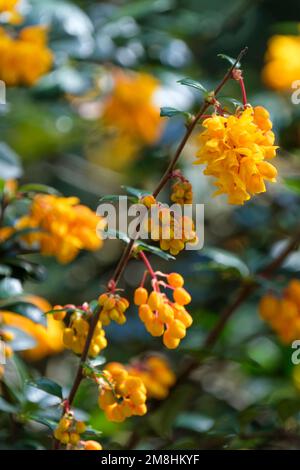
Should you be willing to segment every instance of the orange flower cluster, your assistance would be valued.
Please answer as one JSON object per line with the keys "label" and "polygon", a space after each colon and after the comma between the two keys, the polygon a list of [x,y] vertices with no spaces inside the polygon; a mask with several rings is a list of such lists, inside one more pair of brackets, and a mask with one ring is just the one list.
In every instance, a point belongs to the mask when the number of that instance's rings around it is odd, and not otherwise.
{"label": "orange flower cluster", "polygon": [[23,19],[19,11],[19,0],[0,0],[0,20],[14,25],[17,25],[21,23]]}
{"label": "orange flower cluster", "polygon": [[46,28],[41,26],[31,26],[22,29],[17,38],[13,38],[2,28],[0,28],[0,79],[4,81],[8,86],[24,85],[31,86],[35,84],[41,76],[45,74],[51,67],[53,60],[53,56],[51,50],[47,48],[47,41]]}
{"label": "orange flower cluster", "polygon": [[80,250],[84,249],[94,251],[100,248],[103,242],[99,237],[98,233],[105,225],[105,221],[87,207],[79,204],[79,199],[75,197],[70,197],[66,198],[53,195],[47,195],[39,194],[34,197],[31,207],[29,215],[22,217],[16,225],[17,229],[31,228],[36,229],[41,229],[25,235],[24,240],[31,246],[38,245],[42,254],[55,256],[60,263],[67,263],[73,260],[78,254]]}
{"label": "orange flower cluster", "polygon": [[266,62],[262,72],[262,76],[265,83],[271,88],[278,90],[291,90],[292,84],[294,81],[299,80],[300,74],[300,35],[275,35],[270,38],[265,58]]}
{"label": "orange flower cluster", "polygon": [[267,161],[275,156],[277,147],[273,145],[275,138],[272,129],[272,123],[269,118],[269,112],[262,107],[258,106],[254,108],[248,107],[242,111],[238,109],[235,115],[223,116],[215,114],[203,121],[204,131],[199,134],[198,139],[199,148],[195,164],[207,164],[204,174],[213,176],[218,180],[214,183],[218,189],[214,195],[224,194],[228,195],[229,204],[242,204],[253,195],[266,191],[264,180],[276,182],[277,169]]}
{"label": "orange flower cluster", "polygon": [[187,243],[197,243],[197,237],[193,221],[189,217],[180,215],[161,205],[157,203],[156,199],[150,195],[146,195],[139,201],[149,209],[149,216],[144,223],[144,228],[150,235],[152,240],[159,242],[161,250],[168,251],[173,255],[176,255],[184,249]]}
{"label": "orange flower cluster", "polygon": [[187,204],[192,204],[193,202],[193,191],[192,184],[186,179],[182,177],[177,180],[172,186],[171,190],[171,194],[170,198],[172,202],[182,205]]}
{"label": "orange flower cluster", "polygon": [[69,444],[69,448],[73,448],[77,449],[77,447],[80,442],[80,435],[86,431],[86,426],[84,422],[80,421],[76,421],[74,417],[72,412],[66,412],[60,420],[57,427],[54,432],[54,437],[63,444],[65,445]]}
{"label": "orange flower cluster", "polygon": [[114,87],[113,91],[104,104],[103,113],[103,120],[105,124],[116,128],[120,133],[128,136],[135,142],[142,144],[153,144],[158,138],[161,132],[161,124],[159,107],[154,104],[154,94],[158,88],[159,84],[157,80],[152,76],[144,73],[125,73],[118,70],[114,76]]}
{"label": "orange flower cluster", "polygon": [[134,298],[134,302],[139,308],[139,317],[144,324],[148,332],[153,336],[163,336],[163,342],[166,347],[170,349],[176,348],[179,344],[181,339],[185,337],[187,328],[191,326],[192,322],[192,318],[186,310],[185,305],[189,304],[191,300],[189,293],[183,288],[184,281],[181,275],[176,273],[172,273],[167,276],[168,287],[172,289],[173,293],[173,302],[169,300],[166,294],[159,291],[158,283],[155,283],[155,289],[149,294],[145,287],[140,287],[135,290]]}
{"label": "orange flower cluster", "polygon": [[167,397],[171,388],[177,379],[168,362],[164,357],[158,356],[149,356],[142,360],[135,361],[127,367],[129,374],[140,377],[146,387],[147,393],[147,398],[163,399]]}
{"label": "orange flower cluster", "polygon": [[[77,310],[75,306],[69,305],[64,307],[57,305],[53,310],[60,310],[53,316],[58,320],[65,319],[66,313],[65,309],[71,308],[75,310],[70,317],[68,327],[65,328],[63,334],[63,340],[65,347],[72,350],[76,354],[81,354],[84,348],[89,330],[89,322],[91,314],[88,309],[84,312]],[[101,321],[99,320],[96,326],[90,345],[88,353],[90,357],[96,357],[107,346],[107,342]],[[85,308],[85,304],[81,307]]]}
{"label": "orange flower cluster", "polygon": [[284,290],[282,298],[278,298],[271,294],[266,295],[261,299],[259,307],[260,316],[269,323],[271,327],[277,334],[283,343],[287,344],[299,338],[300,332],[300,281],[298,280],[294,279],[290,281],[288,287]]}
{"label": "orange flower cluster", "polygon": [[86,431],[86,426],[84,422],[76,420],[72,411],[69,411],[64,413],[64,414],[60,420],[57,427],[54,432],[54,436],[61,444],[65,445],[67,450],[102,450],[101,444],[96,441],[91,440],[85,441],[81,439],[81,435]]}
{"label": "orange flower cluster", "polygon": [[147,412],[146,401],[146,390],[145,386],[140,378],[132,375],[128,372],[124,366],[118,363],[109,363],[103,371],[103,378],[101,378],[99,382],[100,386],[100,391],[98,403],[100,408],[104,411],[108,420],[115,422],[122,422],[127,418],[134,415],[142,416]]}
{"label": "orange flower cluster", "polygon": [[124,314],[129,307],[129,303],[127,299],[116,294],[110,294],[104,293],[99,296],[98,301],[100,306],[102,307],[100,315],[100,320],[104,326],[109,325],[111,321],[115,321],[117,323],[121,325],[126,322],[126,318]]}

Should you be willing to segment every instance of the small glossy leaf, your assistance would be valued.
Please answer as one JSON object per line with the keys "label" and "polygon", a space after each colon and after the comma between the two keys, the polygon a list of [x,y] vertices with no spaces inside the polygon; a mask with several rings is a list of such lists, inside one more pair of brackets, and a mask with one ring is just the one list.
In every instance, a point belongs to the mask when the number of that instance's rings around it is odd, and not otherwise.
{"label": "small glossy leaf", "polygon": [[7,311],[21,315],[33,321],[33,322],[42,324],[46,327],[47,322],[43,311],[41,310],[35,305],[29,302],[24,301],[20,300],[13,301],[8,301],[0,304],[0,309],[3,311]]}
{"label": "small glossy leaf", "polygon": [[168,253],[155,246],[150,245],[142,241],[138,240],[134,243],[142,250],[145,250],[150,252],[166,260],[175,260],[176,258]]}
{"label": "small glossy leaf", "polygon": [[227,268],[234,268],[239,272],[242,277],[245,277],[249,275],[249,270],[246,264],[239,258],[235,255],[231,253],[224,250],[213,248],[207,248],[202,250],[202,255],[207,256],[210,260],[214,261],[218,265],[224,266]]}
{"label": "small glossy leaf", "polygon": [[43,391],[49,394],[57,397],[61,399],[63,399],[63,394],[62,387],[58,384],[50,379],[45,377],[42,377],[34,381],[28,382],[28,385]]}
{"label": "small glossy leaf", "polygon": [[207,91],[207,90],[201,83],[196,81],[191,78],[187,77],[180,80],[177,82],[180,83],[182,85],[188,86],[194,88],[199,91],[206,93]]}
{"label": "small glossy leaf", "polygon": [[163,117],[171,117],[180,115],[185,117],[187,118],[191,117],[191,114],[187,112],[179,110],[175,108],[169,107],[162,107],[160,110],[160,116]]}
{"label": "small glossy leaf", "polygon": [[98,357],[94,359],[89,361],[88,364],[89,366],[97,368],[98,367],[102,365],[106,362],[106,358],[103,356],[98,356]]}
{"label": "small glossy leaf", "polygon": [[8,413],[15,413],[19,410],[18,409],[15,405],[13,405],[7,402],[4,398],[0,397],[0,411],[2,411]]}
{"label": "small glossy leaf", "polygon": [[[228,61],[231,65],[234,65],[236,61],[236,59],[229,56],[225,54],[218,54],[217,56],[223,59]],[[239,61],[234,68],[240,68],[241,65]]]}
{"label": "small glossy leaf", "polygon": [[0,142],[0,172],[2,179],[14,179],[19,178],[22,174],[22,170],[19,156],[4,142]]}
{"label": "small glossy leaf", "polygon": [[37,344],[35,339],[31,336],[18,328],[8,326],[10,327],[3,328],[4,331],[8,331],[14,334],[13,340],[9,343],[14,352],[15,351],[23,351],[34,348]]}
{"label": "small glossy leaf", "polygon": [[119,239],[128,244],[130,241],[130,239],[127,234],[118,230],[110,229],[108,229],[103,232],[106,233],[111,237],[114,238]]}
{"label": "small glossy leaf", "polygon": [[137,198],[129,197],[122,195],[104,195],[104,196],[100,198],[99,202],[119,202],[120,198],[126,198],[132,202],[137,202]]}
{"label": "small glossy leaf", "polygon": [[36,414],[31,414],[26,417],[30,420],[35,421],[42,424],[46,426],[51,430],[54,431],[57,426],[57,422],[54,422],[56,421],[50,419],[43,416],[35,415]]}
{"label": "small glossy leaf", "polygon": [[23,292],[23,288],[21,283],[20,280],[12,277],[6,277],[0,281],[0,299],[5,299],[11,296],[19,295]]}
{"label": "small glossy leaf", "polygon": [[127,193],[138,198],[139,199],[144,196],[147,195],[148,195],[152,193],[150,191],[146,191],[138,188],[136,188],[129,186],[121,186]]}
{"label": "small glossy leaf", "polygon": [[18,192],[23,193],[41,193],[53,195],[60,195],[61,193],[54,188],[51,187],[43,184],[28,184],[21,186],[18,190]]}

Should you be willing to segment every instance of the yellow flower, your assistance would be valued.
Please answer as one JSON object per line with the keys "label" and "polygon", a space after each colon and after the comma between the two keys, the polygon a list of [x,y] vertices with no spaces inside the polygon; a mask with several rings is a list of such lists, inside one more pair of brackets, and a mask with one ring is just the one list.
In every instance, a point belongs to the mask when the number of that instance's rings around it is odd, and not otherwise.
{"label": "yellow flower", "polygon": [[104,104],[103,115],[103,120],[106,125],[117,129],[121,134],[124,133],[132,138],[141,144],[152,144],[159,138],[161,131],[161,125],[159,108],[154,103],[154,94],[158,87],[159,83],[153,76],[144,73],[128,74],[119,71],[114,75],[115,83],[113,91]]}
{"label": "yellow flower", "polygon": [[147,398],[151,398],[162,399],[166,398],[169,393],[170,388],[175,384],[176,377],[173,371],[172,371],[168,362],[165,358],[157,356],[149,356],[143,360],[128,366],[127,370],[130,374],[141,378],[147,390]]}
{"label": "yellow flower", "polygon": [[21,23],[23,19],[18,10],[19,4],[19,0],[0,0],[0,18],[4,21],[8,23],[16,25]]}
{"label": "yellow flower", "polygon": [[292,82],[300,79],[300,36],[286,35],[276,35],[270,38],[265,58],[266,62],[262,72],[262,77],[266,85],[276,90],[280,90],[291,89]]}
{"label": "yellow flower", "polygon": [[[63,328],[63,323],[54,320],[51,314],[47,315],[47,325],[46,327],[40,324],[35,323],[29,319],[21,315],[7,311],[1,311],[0,314],[4,324],[20,329],[35,339],[36,343],[35,347],[22,353],[25,358],[32,361],[39,360],[47,356],[61,352],[64,348],[62,340]],[[51,309],[51,305],[46,300],[36,296],[27,296],[23,299],[36,305],[44,311],[48,311]]]}
{"label": "yellow flower", "polygon": [[280,299],[271,294],[266,295],[260,300],[259,309],[260,315],[271,327],[277,334],[283,343],[287,344],[292,342],[294,340],[299,338],[300,330],[300,280],[294,279],[290,281],[288,286],[284,291],[283,295]]}
{"label": "yellow flower", "polygon": [[214,115],[203,122],[204,131],[199,134],[197,140],[199,147],[195,164],[207,164],[204,174],[213,176],[218,180],[214,183],[218,189],[214,195],[228,194],[228,203],[233,204],[241,204],[250,199],[251,195],[257,194],[266,191],[264,180],[276,182],[277,169],[267,161],[275,156],[277,147],[273,145],[275,139],[268,111],[259,106],[254,108],[248,107],[244,110],[233,115],[227,116]]}
{"label": "yellow flower", "polygon": [[46,41],[47,39],[46,28],[42,26],[31,26],[22,29],[16,39],[6,33],[4,29],[0,27],[0,79],[4,81],[8,86],[25,85],[30,86],[35,84],[39,78],[49,70],[53,61],[53,56],[51,51],[47,48]]}
{"label": "yellow flower", "polygon": [[100,393],[98,399],[99,407],[104,410],[106,416],[109,421],[118,422],[123,422],[125,419],[134,415],[141,416],[147,412],[146,401],[146,387],[140,378],[130,374],[122,364],[113,362],[106,365],[103,374],[104,378],[99,382],[100,386]]}
{"label": "yellow flower", "polygon": [[103,242],[97,235],[96,230],[104,227],[104,219],[100,218],[86,206],[78,204],[79,200],[75,197],[64,198],[53,195],[46,195],[38,194],[34,198],[29,215],[23,217],[17,222],[16,229],[27,228],[37,228],[42,230],[30,233],[24,237],[25,241],[30,245],[38,244],[43,255],[51,255],[56,257],[59,262],[63,263],[67,263],[73,260],[78,254],[80,250],[84,249],[94,251],[100,248]]}

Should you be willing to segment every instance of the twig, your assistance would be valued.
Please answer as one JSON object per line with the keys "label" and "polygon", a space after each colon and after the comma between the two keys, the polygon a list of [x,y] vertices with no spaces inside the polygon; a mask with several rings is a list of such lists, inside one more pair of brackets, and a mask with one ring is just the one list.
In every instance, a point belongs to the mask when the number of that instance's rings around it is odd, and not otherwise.
{"label": "twig", "polygon": [[[209,106],[213,103],[211,99],[206,99],[203,104],[198,113],[188,126],[185,134],[178,146],[177,149],[164,174],[153,192],[153,196],[156,197],[167,183],[170,175],[174,169],[179,158],[198,121],[202,118]],[[87,339],[85,345],[77,371],[68,399],[69,404],[72,404],[83,377],[83,364],[87,358],[90,345],[100,313],[100,307],[95,312],[89,328]],[[119,281],[124,270],[130,258],[132,250],[134,246],[135,240],[131,239],[124,251],[116,268],[112,278],[110,281],[116,286]],[[229,69],[221,81],[215,89],[212,95],[215,98],[226,83],[232,76],[232,72],[245,54],[248,48],[246,47],[241,51],[236,60]],[[57,450],[59,447],[59,443],[56,442],[55,447]]]}

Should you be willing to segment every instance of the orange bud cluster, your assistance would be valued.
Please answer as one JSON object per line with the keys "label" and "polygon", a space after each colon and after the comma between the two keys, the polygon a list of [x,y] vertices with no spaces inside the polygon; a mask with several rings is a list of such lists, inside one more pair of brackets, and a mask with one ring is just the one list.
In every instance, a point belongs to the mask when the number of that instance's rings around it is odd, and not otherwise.
{"label": "orange bud cluster", "polygon": [[167,360],[162,356],[149,356],[142,360],[137,361],[128,366],[127,369],[130,374],[141,378],[147,390],[147,398],[151,398],[162,399],[166,398],[169,393],[170,388],[175,384],[176,377]]}
{"label": "orange bud cluster", "polygon": [[182,205],[187,204],[192,204],[193,202],[193,192],[192,185],[188,180],[184,180],[180,179],[179,180],[175,182],[172,186],[171,190],[171,194],[170,198],[172,202]]}
{"label": "orange bud cluster", "polygon": [[54,437],[62,444],[68,446],[68,449],[72,450],[80,448],[81,444],[81,434],[85,433],[86,427],[85,423],[81,421],[77,421],[74,417],[73,413],[71,412],[66,412],[60,420],[57,427],[54,432]]}
{"label": "orange bud cluster", "polygon": [[185,305],[189,304],[191,300],[191,296],[183,287],[184,281],[181,275],[177,273],[172,273],[167,276],[168,287],[172,288],[173,302],[170,301],[166,294],[154,289],[150,294],[144,287],[140,287],[135,290],[134,298],[134,302],[139,308],[139,317],[144,324],[148,332],[153,336],[163,336],[163,342],[166,347],[170,349],[176,348],[179,344],[181,339],[185,337],[187,328],[192,325],[192,318],[186,310]]}
{"label": "orange bud cluster", "polygon": [[[85,346],[86,341],[89,329],[89,321],[92,314],[88,308],[85,313],[80,310],[76,310],[75,306],[67,306],[63,307],[56,305],[53,310],[64,309],[53,314],[54,319],[61,321],[66,317],[66,310],[71,307],[74,307],[74,311],[70,317],[68,325],[63,332],[63,342],[66,348],[71,349],[76,354],[81,354]],[[100,319],[97,323],[90,345],[88,353],[89,357],[96,357],[108,345]]]}
{"label": "orange bud cluster", "polygon": [[118,295],[114,294],[109,294],[105,293],[100,295],[98,299],[99,304],[102,308],[100,315],[100,320],[104,326],[109,325],[111,321],[115,321],[117,323],[121,325],[126,322],[126,318],[124,314],[128,307],[129,307],[129,303],[127,299]]}
{"label": "orange bud cluster", "polygon": [[100,407],[105,413],[108,420],[115,422],[121,422],[134,415],[142,416],[147,412],[146,401],[146,387],[140,378],[130,374],[123,365],[114,362],[107,365],[103,371],[103,378],[99,380],[100,386],[100,392],[98,402]]}
{"label": "orange bud cluster", "polygon": [[261,299],[259,307],[260,316],[269,323],[271,327],[277,334],[283,343],[289,343],[298,338],[300,334],[300,280],[292,279],[280,299],[271,294],[267,294]]}
{"label": "orange bud cluster", "polygon": [[145,205],[148,209],[152,209],[149,213],[150,217],[146,217],[143,226],[153,241],[159,242],[160,248],[165,251],[169,251],[172,255],[176,255],[185,248],[186,243],[197,243],[197,237],[193,221],[190,217],[184,216],[173,211],[169,208],[159,204],[152,195],[147,195],[140,199],[140,203]]}

